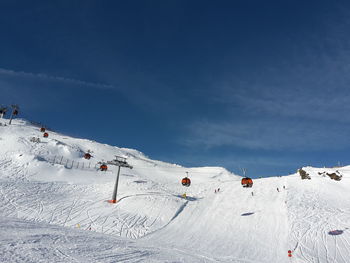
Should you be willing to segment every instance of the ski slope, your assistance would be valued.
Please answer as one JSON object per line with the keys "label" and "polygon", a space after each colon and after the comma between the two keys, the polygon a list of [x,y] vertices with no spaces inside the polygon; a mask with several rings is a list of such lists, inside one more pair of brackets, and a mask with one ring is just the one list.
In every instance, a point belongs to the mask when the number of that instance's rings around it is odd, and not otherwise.
{"label": "ski slope", "polygon": [[[302,180],[298,174],[286,176],[256,179],[252,188],[243,188],[240,183],[241,178],[220,167],[185,168],[178,165],[152,160],[136,150],[111,146],[84,139],[74,138],[50,131],[48,138],[43,138],[39,128],[23,120],[14,120],[12,126],[3,126],[8,120],[0,120],[0,245],[0,262],[349,262],[350,250],[350,167],[334,168],[303,168],[311,175],[311,180]],[[115,155],[126,157],[133,169],[122,168],[120,178],[116,205],[107,202],[112,196],[117,168],[110,165],[107,172],[99,171],[97,163],[114,159]],[[337,171],[343,175],[340,182],[318,173]],[[187,172],[192,182],[190,188],[183,187],[180,182]],[[83,156],[89,149],[94,157],[86,161]],[[40,138],[40,142],[33,142],[32,137]],[[292,258],[288,257],[287,250],[292,250]],[[181,197],[185,192],[188,198]],[[213,192],[220,187],[220,192]]]}

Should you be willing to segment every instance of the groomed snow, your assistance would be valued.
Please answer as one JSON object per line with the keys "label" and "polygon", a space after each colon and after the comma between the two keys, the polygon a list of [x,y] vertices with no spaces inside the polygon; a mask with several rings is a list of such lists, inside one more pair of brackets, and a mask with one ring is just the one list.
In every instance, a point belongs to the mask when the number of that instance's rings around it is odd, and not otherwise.
{"label": "groomed snow", "polygon": [[[178,165],[152,160],[136,150],[115,147],[88,140],[74,138],[50,131],[48,138],[43,138],[39,128],[23,120],[15,120],[11,126],[4,126],[9,120],[0,120],[0,241],[0,262],[279,262],[349,262],[350,254],[350,167],[332,168],[303,168],[311,175],[311,180],[302,180],[298,174],[286,176],[255,179],[253,188],[243,188],[240,182],[241,178],[220,167],[185,168]],[[116,176],[116,167],[109,166],[107,172],[98,171],[98,162],[112,160],[115,155],[126,157],[133,169],[122,168],[116,205],[106,202],[111,199]],[[337,171],[343,175],[341,182],[318,173]],[[180,182],[187,172],[192,182],[190,188],[183,187]],[[94,158],[86,161],[82,156],[90,149]],[[288,257],[287,250],[292,250],[292,258]],[[39,138],[41,142],[33,142],[32,137]],[[181,197],[185,192],[188,198]],[[220,187],[220,192],[213,192]]]}

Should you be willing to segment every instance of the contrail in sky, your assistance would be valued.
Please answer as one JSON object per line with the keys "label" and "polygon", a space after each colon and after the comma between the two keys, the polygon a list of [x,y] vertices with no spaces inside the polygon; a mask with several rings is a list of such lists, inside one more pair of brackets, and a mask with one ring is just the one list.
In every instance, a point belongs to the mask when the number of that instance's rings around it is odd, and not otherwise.
{"label": "contrail in sky", "polygon": [[1,68],[0,69],[0,75],[15,76],[26,77],[37,78],[45,80],[49,80],[65,82],[80,85],[88,86],[92,87],[109,89],[114,88],[114,86],[107,84],[96,83],[80,80],[69,78],[62,77],[58,76],[53,76],[41,73],[33,73],[29,72],[17,71]]}

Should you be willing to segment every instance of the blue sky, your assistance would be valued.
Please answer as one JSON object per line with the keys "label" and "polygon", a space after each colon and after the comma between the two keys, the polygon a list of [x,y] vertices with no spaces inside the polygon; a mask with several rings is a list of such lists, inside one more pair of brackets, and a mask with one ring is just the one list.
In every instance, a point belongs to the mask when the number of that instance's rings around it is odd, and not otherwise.
{"label": "blue sky", "polygon": [[344,1],[110,1],[0,1],[0,80],[1,104],[18,103],[21,108],[20,116],[43,123],[61,132],[118,146],[137,149],[152,158],[188,166],[222,166],[238,174],[243,166],[252,177],[288,174],[303,165],[332,166],[338,163],[349,164],[350,144],[350,103],[350,4]]}

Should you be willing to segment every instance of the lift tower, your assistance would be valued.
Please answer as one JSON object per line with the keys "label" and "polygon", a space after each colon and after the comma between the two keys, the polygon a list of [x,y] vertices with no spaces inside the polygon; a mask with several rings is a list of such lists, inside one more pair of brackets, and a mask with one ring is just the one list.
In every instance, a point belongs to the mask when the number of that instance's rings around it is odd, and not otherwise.
{"label": "lift tower", "polygon": [[112,199],[107,202],[113,203],[116,203],[117,201],[117,192],[119,179],[120,171],[121,167],[129,168],[132,169],[133,167],[126,162],[126,158],[118,156],[114,156],[116,157],[115,159],[111,161],[107,161],[108,166],[109,165],[113,165],[118,166],[118,169],[117,176],[113,193]]}

